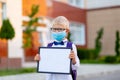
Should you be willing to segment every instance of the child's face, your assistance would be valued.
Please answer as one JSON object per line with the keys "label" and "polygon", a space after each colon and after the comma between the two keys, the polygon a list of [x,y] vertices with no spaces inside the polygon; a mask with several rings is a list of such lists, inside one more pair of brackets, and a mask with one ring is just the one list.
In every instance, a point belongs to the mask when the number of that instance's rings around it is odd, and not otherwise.
{"label": "child's face", "polygon": [[53,39],[58,40],[56,41],[61,41],[66,38],[66,37],[68,33],[67,31],[68,31],[65,26],[58,24],[55,25],[54,24],[52,28],[51,28]]}

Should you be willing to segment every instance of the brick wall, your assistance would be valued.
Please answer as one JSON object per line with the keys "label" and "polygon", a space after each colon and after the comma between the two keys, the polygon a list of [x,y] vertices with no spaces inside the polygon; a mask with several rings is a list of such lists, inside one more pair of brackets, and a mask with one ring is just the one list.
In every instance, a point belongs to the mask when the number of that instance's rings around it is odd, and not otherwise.
{"label": "brick wall", "polygon": [[104,32],[102,42],[102,50],[101,55],[115,55],[115,51],[114,50],[115,46],[115,42],[116,36],[115,37],[116,30],[119,30],[120,32],[120,14],[119,16],[120,12],[120,8],[118,7],[111,8],[113,7],[109,8],[105,8],[93,10],[89,10],[87,13],[87,18],[88,30],[87,28],[88,34],[87,33],[88,37],[88,47],[90,48],[94,48],[95,39],[97,35],[97,31],[100,30],[101,26],[102,27],[104,28]]}
{"label": "brick wall", "polygon": [[22,67],[21,60],[20,58],[9,58],[9,59],[4,57],[2,58],[0,58],[0,69],[14,69],[21,68]]}
{"label": "brick wall", "polygon": [[51,16],[54,17],[62,15],[68,18],[69,20],[78,22],[86,24],[86,10],[75,7],[69,5],[61,2],[53,1],[53,11]]}
{"label": "brick wall", "polygon": [[0,39],[0,58],[3,57],[7,57],[7,40],[3,39]]}
{"label": "brick wall", "polygon": [[6,52],[8,51],[7,46],[7,40],[3,39],[1,40],[0,38],[0,69],[5,69],[9,68],[10,69],[17,68],[21,68],[22,64],[21,66],[21,59],[19,58],[7,58],[8,53]]}

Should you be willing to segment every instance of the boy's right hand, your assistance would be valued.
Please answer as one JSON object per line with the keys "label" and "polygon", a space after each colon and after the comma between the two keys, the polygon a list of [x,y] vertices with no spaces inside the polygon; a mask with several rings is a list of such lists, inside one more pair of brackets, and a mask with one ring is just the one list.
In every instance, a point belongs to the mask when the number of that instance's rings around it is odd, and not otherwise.
{"label": "boy's right hand", "polygon": [[40,55],[38,54],[36,54],[34,58],[35,61],[39,61],[40,59]]}

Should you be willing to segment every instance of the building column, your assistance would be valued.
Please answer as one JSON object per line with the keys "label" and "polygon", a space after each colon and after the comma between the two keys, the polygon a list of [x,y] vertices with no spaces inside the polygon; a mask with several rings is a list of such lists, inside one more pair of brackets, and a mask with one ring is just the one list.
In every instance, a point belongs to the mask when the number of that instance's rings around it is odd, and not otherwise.
{"label": "building column", "polygon": [[7,65],[11,68],[16,67],[21,67],[22,65],[23,54],[22,43],[22,25],[21,27],[22,23],[22,0],[14,0],[10,1],[12,0],[7,0],[7,4],[6,2],[7,8],[7,16],[10,20],[11,24],[12,24],[15,31],[15,36],[12,40],[8,40],[8,51],[9,65]]}

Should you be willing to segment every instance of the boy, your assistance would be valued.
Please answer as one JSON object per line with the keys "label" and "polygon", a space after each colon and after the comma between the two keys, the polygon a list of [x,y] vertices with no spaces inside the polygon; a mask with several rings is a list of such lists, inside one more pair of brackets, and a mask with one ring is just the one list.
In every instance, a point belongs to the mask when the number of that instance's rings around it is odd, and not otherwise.
{"label": "boy", "polygon": [[[68,43],[67,36],[70,30],[69,27],[69,21],[63,16],[58,16],[58,17],[54,19],[52,25],[51,29],[52,33],[52,36],[54,40],[52,43],[53,43],[52,46],[53,47],[66,47],[67,43]],[[72,70],[76,70],[78,68],[80,63],[79,64],[79,59],[77,55],[77,52],[76,47],[73,43],[72,45],[72,49],[70,55],[68,56],[71,60],[72,58]],[[60,74],[46,74],[46,80],[73,80],[72,77],[71,73],[70,75]],[[35,60],[40,60],[40,55],[38,54],[37,53],[34,59]]]}

